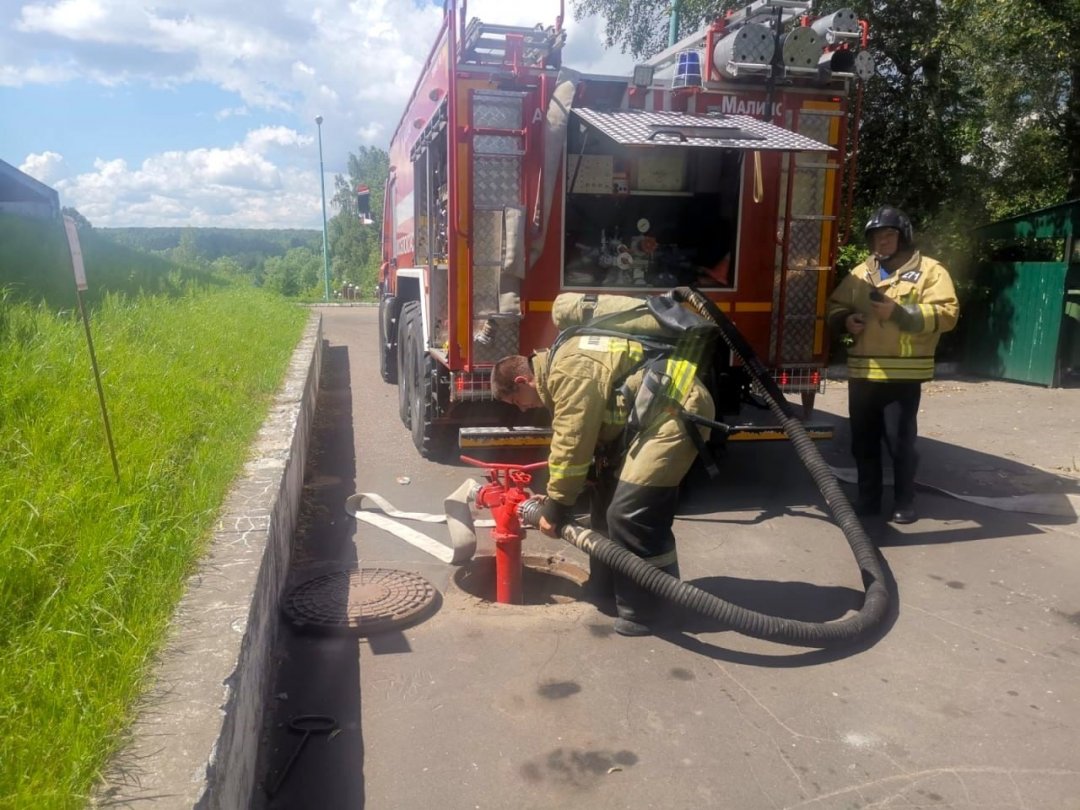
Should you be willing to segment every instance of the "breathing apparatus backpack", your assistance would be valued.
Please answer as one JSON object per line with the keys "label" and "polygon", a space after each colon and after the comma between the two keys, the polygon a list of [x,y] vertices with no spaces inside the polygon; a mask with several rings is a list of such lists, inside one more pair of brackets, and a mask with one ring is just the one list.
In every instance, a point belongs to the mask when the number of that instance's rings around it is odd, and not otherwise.
{"label": "breathing apparatus backpack", "polygon": [[[553,302],[552,320],[560,331],[549,352],[552,359],[567,340],[579,336],[609,336],[635,341],[642,346],[643,358],[615,384],[633,404],[627,423],[628,435],[643,430],[657,418],[675,416],[682,420],[710,472],[714,473],[715,465],[698,430],[690,422],[726,431],[726,425],[687,412],[683,405],[696,379],[703,374],[715,351],[719,334],[719,326],[682,305],[669,292],[644,299],[623,295],[562,293]],[[626,381],[643,368],[642,382],[636,393],[630,391]]]}

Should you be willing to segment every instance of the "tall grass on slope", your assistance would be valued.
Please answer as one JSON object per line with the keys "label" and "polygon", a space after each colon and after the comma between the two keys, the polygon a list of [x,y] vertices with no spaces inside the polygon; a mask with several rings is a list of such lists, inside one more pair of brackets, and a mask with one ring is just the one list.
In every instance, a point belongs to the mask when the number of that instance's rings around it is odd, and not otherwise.
{"label": "tall grass on slope", "polygon": [[204,547],[217,512],[264,417],[309,315],[304,309],[247,287],[189,293],[177,298],[106,299],[93,317],[94,341],[106,393],[122,477],[118,486],[110,463],[81,320],[70,311],[57,315],[42,307],[0,301],[0,710],[0,807],[76,807],[82,805],[131,714],[186,580]]}

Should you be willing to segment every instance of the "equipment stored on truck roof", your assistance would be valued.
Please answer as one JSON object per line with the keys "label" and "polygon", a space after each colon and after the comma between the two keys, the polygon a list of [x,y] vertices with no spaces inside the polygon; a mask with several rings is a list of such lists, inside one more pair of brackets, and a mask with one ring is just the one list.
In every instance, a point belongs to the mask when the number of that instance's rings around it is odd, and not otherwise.
{"label": "equipment stored on truck roof", "polygon": [[[383,214],[379,304],[379,357],[382,378],[398,387],[399,412],[422,456],[434,456],[458,444],[458,430],[509,424],[512,415],[491,398],[489,376],[496,359],[549,346],[556,336],[551,307],[562,292],[648,296],[682,285],[698,289],[735,324],[782,392],[801,394],[806,417],[824,383],[826,361],[825,304],[855,168],[854,147],[861,83],[874,69],[865,50],[866,28],[849,9],[814,19],[809,1],[759,0],[726,15],[637,67],[629,77],[584,75],[562,66],[562,7],[553,25],[530,28],[468,20],[465,0],[447,0],[443,24],[392,140]],[[737,415],[750,393],[751,379],[734,353],[727,357],[713,393],[719,416]]]}

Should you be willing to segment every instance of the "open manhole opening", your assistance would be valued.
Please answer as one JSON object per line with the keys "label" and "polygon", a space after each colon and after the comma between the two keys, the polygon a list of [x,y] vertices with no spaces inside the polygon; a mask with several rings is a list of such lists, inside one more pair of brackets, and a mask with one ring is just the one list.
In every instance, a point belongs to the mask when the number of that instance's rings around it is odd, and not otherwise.
{"label": "open manhole opening", "polygon": [[[579,601],[585,598],[584,585],[588,578],[588,572],[576,565],[556,557],[533,555],[522,555],[522,605],[564,604]],[[479,556],[456,571],[453,577],[455,584],[465,592],[484,601],[496,602],[496,564],[494,556]]]}
{"label": "open manhole opening", "polygon": [[431,615],[439,606],[439,593],[430,582],[417,574],[393,569],[371,568],[336,571],[314,577],[301,583],[286,594],[282,601],[282,612],[294,626],[307,632],[320,633],[344,633],[363,636],[400,629],[415,624]]}

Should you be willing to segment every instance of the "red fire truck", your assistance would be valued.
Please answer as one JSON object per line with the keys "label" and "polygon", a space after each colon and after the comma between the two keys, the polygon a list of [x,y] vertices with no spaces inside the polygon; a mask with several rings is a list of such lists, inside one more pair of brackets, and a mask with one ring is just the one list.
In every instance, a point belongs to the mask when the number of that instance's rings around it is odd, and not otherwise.
{"label": "red fire truck", "polygon": [[[510,409],[491,400],[490,367],[500,357],[547,347],[556,336],[550,312],[556,295],[571,291],[643,296],[687,284],[702,290],[731,318],[785,392],[801,393],[807,414],[824,382],[827,346],[824,312],[854,161],[846,158],[857,115],[848,101],[873,68],[865,48],[866,26],[848,9],[814,20],[808,1],[760,0],[726,15],[622,76],[584,75],[562,66],[562,8],[553,25],[527,28],[467,19],[466,0],[447,0],[442,27],[391,142],[382,227],[383,258],[379,287],[379,347],[382,378],[398,386],[400,414],[425,458],[456,446],[460,428],[462,448],[529,436],[480,428],[510,424]],[[735,361],[718,396],[718,415],[736,413],[750,386]],[[768,428],[745,427],[729,438],[773,438]]]}

